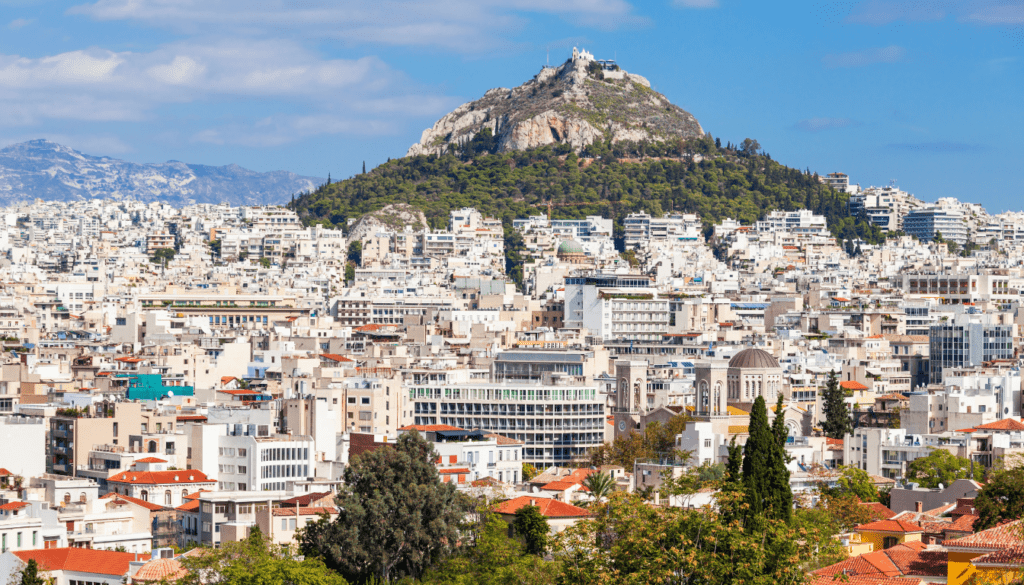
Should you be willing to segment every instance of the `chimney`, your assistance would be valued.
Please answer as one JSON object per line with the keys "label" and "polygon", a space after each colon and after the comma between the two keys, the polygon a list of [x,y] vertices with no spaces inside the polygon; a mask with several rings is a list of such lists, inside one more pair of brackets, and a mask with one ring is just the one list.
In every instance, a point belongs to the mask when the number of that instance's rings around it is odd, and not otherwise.
{"label": "chimney", "polygon": [[656,490],[654,492],[654,505],[656,506],[660,505],[660,492]]}
{"label": "chimney", "polygon": [[534,499],[530,499],[530,505],[532,506],[536,506],[536,500]]}
{"label": "chimney", "polygon": [[921,501],[916,501],[915,504],[915,510],[918,514],[919,513],[923,512],[923,502]]}

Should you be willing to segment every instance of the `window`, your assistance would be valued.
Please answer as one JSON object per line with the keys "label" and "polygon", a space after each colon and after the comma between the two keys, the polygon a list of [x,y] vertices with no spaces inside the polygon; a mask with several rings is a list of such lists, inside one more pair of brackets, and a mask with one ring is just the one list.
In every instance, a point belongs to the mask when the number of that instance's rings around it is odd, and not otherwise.
{"label": "window", "polygon": [[202,527],[202,531],[208,533],[211,531],[211,523],[209,522],[203,522]]}
{"label": "window", "polygon": [[369,405],[370,403],[370,398],[368,397],[362,397],[361,400],[361,404],[365,405]]}
{"label": "window", "polygon": [[215,514],[227,514],[227,504],[223,503],[215,504],[214,509]]}
{"label": "window", "polygon": [[112,429],[112,434],[115,438],[116,437],[118,436],[118,422],[113,422]]}
{"label": "window", "polygon": [[16,539],[16,546],[19,548],[23,547],[22,546],[22,533],[18,531]]}
{"label": "window", "polygon": [[238,504],[238,515],[247,515],[252,513],[252,504]]}
{"label": "window", "polygon": [[166,490],[165,493],[165,506],[171,506],[172,504],[172,495],[170,490]]}
{"label": "window", "polygon": [[886,536],[883,540],[883,549],[887,549],[898,545],[900,540],[896,537],[890,536]]}
{"label": "window", "polygon": [[148,492],[147,490],[143,490],[140,495],[140,498],[144,501],[149,501],[148,498]]}
{"label": "window", "polygon": [[704,447],[706,448],[710,448],[711,446],[711,439],[705,439],[704,443]]}
{"label": "window", "polygon": [[238,456],[241,457],[245,457],[247,456],[247,452],[245,448],[238,448]]}

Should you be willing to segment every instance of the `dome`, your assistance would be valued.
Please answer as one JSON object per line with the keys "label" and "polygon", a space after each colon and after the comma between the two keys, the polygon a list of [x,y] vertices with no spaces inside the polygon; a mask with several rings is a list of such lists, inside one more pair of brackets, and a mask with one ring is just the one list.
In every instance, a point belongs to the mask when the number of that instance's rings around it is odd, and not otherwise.
{"label": "dome", "polygon": [[584,250],[580,244],[572,240],[565,240],[560,243],[557,250],[557,255],[570,254],[584,254]]}
{"label": "dome", "polygon": [[754,348],[749,348],[741,351],[732,358],[729,363],[729,368],[754,368],[758,369],[773,368],[780,368],[779,363],[771,354],[763,350]]}

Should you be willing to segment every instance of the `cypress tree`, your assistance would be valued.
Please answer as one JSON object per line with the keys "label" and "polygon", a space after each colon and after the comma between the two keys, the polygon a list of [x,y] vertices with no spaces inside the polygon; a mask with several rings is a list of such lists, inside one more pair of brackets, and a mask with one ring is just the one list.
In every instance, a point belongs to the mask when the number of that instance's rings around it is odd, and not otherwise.
{"label": "cypress tree", "polygon": [[742,466],[743,478],[746,500],[749,506],[746,525],[752,530],[757,530],[762,517],[789,521],[792,513],[792,493],[789,484],[789,472],[786,467],[784,447],[768,422],[767,409],[764,398],[760,396],[755,400],[750,416],[749,436],[745,446]]}
{"label": "cypress tree", "polygon": [[772,426],[772,432],[779,444],[784,446],[788,435],[788,432],[785,424],[784,415],[783,395],[780,392],[776,406],[775,415]]}
{"label": "cypress tree", "polygon": [[825,419],[822,425],[825,435],[830,438],[837,439],[842,439],[848,434],[852,434],[852,421],[848,406],[845,401],[845,391],[840,387],[834,369],[829,375],[826,386],[823,392],[823,412]]}

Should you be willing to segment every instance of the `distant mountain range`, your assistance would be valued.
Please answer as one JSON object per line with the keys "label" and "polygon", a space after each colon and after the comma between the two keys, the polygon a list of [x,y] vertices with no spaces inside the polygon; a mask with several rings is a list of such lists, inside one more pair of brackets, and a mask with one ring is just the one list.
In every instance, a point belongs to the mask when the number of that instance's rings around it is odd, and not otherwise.
{"label": "distant mountain range", "polygon": [[234,164],[216,167],[172,161],[160,164],[139,164],[107,157],[91,156],[47,140],[33,140],[0,149],[0,205],[37,199],[61,201],[92,199],[138,200],[144,202],[164,202],[178,206],[190,203],[225,203],[233,205],[281,204],[290,200],[291,195],[315,189],[324,180],[301,176],[286,171],[260,172],[251,171]]}

